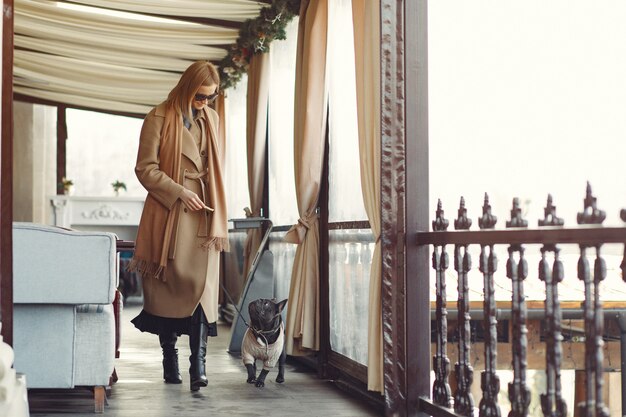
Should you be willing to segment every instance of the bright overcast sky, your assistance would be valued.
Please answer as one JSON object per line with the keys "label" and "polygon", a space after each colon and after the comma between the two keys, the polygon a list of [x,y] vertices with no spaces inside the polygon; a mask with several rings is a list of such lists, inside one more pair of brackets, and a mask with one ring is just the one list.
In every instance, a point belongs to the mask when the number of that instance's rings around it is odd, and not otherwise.
{"label": "bright overcast sky", "polygon": [[485,191],[490,194],[494,211],[500,219],[498,227],[502,228],[514,196],[528,202],[527,209],[532,226],[543,213],[547,192],[552,193],[560,215],[570,226],[576,223],[575,213],[582,210],[586,181],[590,180],[600,208],[607,211],[607,223],[622,224],[618,216],[620,208],[626,208],[626,38],[626,2],[620,0],[600,1],[563,0],[553,1],[497,1],[475,0],[470,2],[456,1],[429,2],[429,69],[431,168],[431,206],[434,214],[437,198],[442,197],[447,217],[454,218],[461,194],[466,198],[468,210],[476,225]]}

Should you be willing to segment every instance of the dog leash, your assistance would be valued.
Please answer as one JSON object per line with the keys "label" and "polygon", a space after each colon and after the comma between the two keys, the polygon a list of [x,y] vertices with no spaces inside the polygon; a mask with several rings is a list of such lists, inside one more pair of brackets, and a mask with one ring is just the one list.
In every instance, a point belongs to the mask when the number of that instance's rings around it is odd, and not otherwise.
{"label": "dog leash", "polygon": [[241,312],[226,289],[222,282],[220,282],[220,285],[222,289],[231,303],[235,308],[239,316],[244,323],[247,328],[251,328],[251,327],[247,321],[246,321]]}

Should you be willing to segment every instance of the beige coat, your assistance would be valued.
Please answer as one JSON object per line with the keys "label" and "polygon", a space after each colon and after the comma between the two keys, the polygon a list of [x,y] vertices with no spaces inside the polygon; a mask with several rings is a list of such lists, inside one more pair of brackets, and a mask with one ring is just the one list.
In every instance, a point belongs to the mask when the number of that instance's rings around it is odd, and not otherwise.
{"label": "beige coat", "polygon": [[214,249],[203,249],[202,245],[207,239],[211,223],[211,215],[205,211],[192,211],[187,209],[179,198],[184,188],[189,189],[205,200],[206,205],[213,207],[213,203],[209,199],[205,181],[208,157],[210,135],[215,138],[217,125],[219,126],[217,113],[209,108],[207,121],[203,112],[199,112],[190,129],[183,129],[182,146],[182,157],[180,171],[182,185],[177,183],[159,169],[159,148],[165,115],[165,106],[161,104],[151,111],[145,118],[140,137],[140,144],[135,171],[140,182],[157,201],[170,210],[174,210],[175,222],[169,249],[168,262],[163,274],[163,280],[149,277],[142,279],[144,298],[144,310],[153,315],[172,318],[190,317],[200,302],[209,322],[216,322],[219,281],[219,252]]}

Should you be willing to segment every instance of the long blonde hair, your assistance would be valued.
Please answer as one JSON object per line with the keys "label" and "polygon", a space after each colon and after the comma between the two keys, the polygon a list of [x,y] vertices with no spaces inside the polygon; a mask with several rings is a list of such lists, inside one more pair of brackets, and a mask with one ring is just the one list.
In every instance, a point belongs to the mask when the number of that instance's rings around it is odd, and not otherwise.
{"label": "long blonde hair", "polygon": [[196,61],[187,68],[181,76],[176,86],[170,92],[167,99],[168,104],[185,115],[190,121],[192,118],[191,104],[195,94],[201,86],[209,86],[216,83],[218,90],[220,82],[219,74],[215,66],[207,61]]}

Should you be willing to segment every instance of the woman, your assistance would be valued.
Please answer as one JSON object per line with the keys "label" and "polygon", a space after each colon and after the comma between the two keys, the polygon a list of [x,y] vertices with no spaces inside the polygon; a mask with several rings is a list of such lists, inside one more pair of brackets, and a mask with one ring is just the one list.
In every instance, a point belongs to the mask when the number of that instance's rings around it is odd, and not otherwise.
{"label": "woman", "polygon": [[207,61],[197,61],[187,68],[165,101],[149,112],[143,123],[135,171],[139,180],[148,192],[139,226],[134,256],[129,268],[141,273],[144,299],[143,311],[131,321],[139,330],[157,334],[163,351],[163,375],[166,383],[183,383],[178,366],[176,342],[179,335],[188,333],[190,345],[190,389],[194,392],[207,385],[205,362],[207,336],[217,336],[217,320],[219,277],[219,251],[228,250],[227,219],[222,167],[223,155],[217,140],[218,117],[216,112],[207,106],[218,94],[219,76],[215,67]]}

